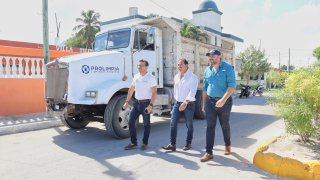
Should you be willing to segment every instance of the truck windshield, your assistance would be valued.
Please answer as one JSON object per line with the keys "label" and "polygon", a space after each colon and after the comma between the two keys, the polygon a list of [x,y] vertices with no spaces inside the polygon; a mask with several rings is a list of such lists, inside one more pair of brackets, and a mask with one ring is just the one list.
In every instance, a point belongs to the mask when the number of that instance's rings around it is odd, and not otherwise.
{"label": "truck windshield", "polygon": [[129,46],[130,39],[131,29],[127,28],[126,29],[122,29],[118,30],[110,31],[106,33],[96,36],[95,45],[94,47],[95,51],[107,50],[112,49],[124,48]]}
{"label": "truck windshield", "polygon": [[111,49],[124,48],[129,46],[131,30],[128,27],[127,29],[123,29],[119,30],[111,31],[108,33],[107,48],[107,49]]}
{"label": "truck windshield", "polygon": [[94,48],[95,51],[99,51],[106,50],[107,39],[108,37],[108,33],[105,33],[101,34],[97,36],[96,37],[95,41]]}

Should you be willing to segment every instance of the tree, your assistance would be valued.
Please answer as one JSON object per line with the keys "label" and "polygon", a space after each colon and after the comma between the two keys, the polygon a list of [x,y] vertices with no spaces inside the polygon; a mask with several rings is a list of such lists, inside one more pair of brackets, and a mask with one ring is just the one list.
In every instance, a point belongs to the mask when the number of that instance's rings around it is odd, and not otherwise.
{"label": "tree", "polygon": [[299,135],[304,142],[309,141],[309,137],[313,136],[320,139],[320,90],[319,86],[320,82],[320,68],[316,67],[313,67],[309,69],[305,68],[301,68],[291,73],[287,73],[287,77],[284,84],[284,88],[278,91],[275,91],[273,102],[275,105],[275,113],[284,119],[286,128],[289,133],[295,134]]}
{"label": "tree", "polygon": [[266,58],[264,56],[265,56],[263,51],[263,58],[263,59],[258,60],[258,62],[256,64],[257,71],[256,71],[258,75],[259,84],[261,84],[261,79],[262,75],[270,70],[271,64],[272,63],[268,63]]}
{"label": "tree", "polygon": [[314,64],[314,66],[320,67],[320,47],[318,47],[314,49],[313,54],[313,55],[317,60]]}
{"label": "tree", "polygon": [[[288,78],[289,74],[288,72],[284,71],[276,71],[272,69],[268,72],[268,73],[266,77],[266,80],[270,83],[273,83],[275,87],[282,88],[283,88],[285,84],[285,80]],[[272,84],[268,84],[270,85]]]}
{"label": "tree", "polygon": [[68,39],[64,42],[65,46],[72,47],[86,48],[86,41],[84,37],[80,34],[76,33],[78,34],[73,35],[72,37]]}
{"label": "tree", "polygon": [[207,43],[209,40],[209,35],[206,33],[201,31],[201,29],[199,27],[195,26],[190,23],[185,23],[182,27],[180,32],[181,34],[181,36],[186,37],[191,39],[195,39],[195,40]]}
{"label": "tree", "polygon": [[85,40],[86,44],[85,46],[86,48],[90,48],[91,44],[94,42],[95,34],[100,31],[100,22],[98,19],[100,18],[100,14],[96,12],[94,10],[90,10],[86,11],[82,11],[81,14],[81,18],[77,18],[76,21],[77,22],[81,23],[73,28],[74,31],[78,31],[76,35],[76,36],[80,36],[76,38],[81,38],[81,35]]}
{"label": "tree", "polygon": [[262,74],[270,70],[271,64],[267,62],[267,57],[266,59],[264,49],[262,52],[261,50],[256,48],[255,46],[251,45],[250,47],[245,50],[245,51],[240,53],[239,58],[241,60],[240,71],[239,75],[245,78],[247,83],[248,84],[249,84],[250,76],[257,76],[257,74],[259,78],[259,82],[260,84]]}
{"label": "tree", "polygon": [[[285,71],[289,70],[286,68],[289,66],[285,65],[282,65],[280,69],[284,71]],[[290,69],[289,67],[290,71],[292,71],[296,68],[292,65],[290,65]]]}
{"label": "tree", "polygon": [[149,14],[145,17],[150,18],[159,17],[159,15],[157,14],[151,13]]}
{"label": "tree", "polygon": [[313,52],[313,56],[316,57],[319,62],[320,60],[320,47],[316,47],[318,48],[315,48]]}

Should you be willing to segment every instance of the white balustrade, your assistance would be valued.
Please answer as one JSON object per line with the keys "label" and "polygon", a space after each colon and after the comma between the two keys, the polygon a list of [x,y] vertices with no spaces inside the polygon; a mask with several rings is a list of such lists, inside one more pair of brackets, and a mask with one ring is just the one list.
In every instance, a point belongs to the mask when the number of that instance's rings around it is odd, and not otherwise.
{"label": "white balustrade", "polygon": [[17,73],[16,59],[18,59],[16,57],[12,57],[11,60],[12,60],[11,71],[11,78],[17,78],[18,74],[17,76]]}
{"label": "white balustrade", "polygon": [[[40,59],[40,61],[42,65],[40,69],[40,72],[43,74],[40,74],[42,79],[43,78],[45,77],[44,72],[45,74],[45,66],[44,59]],[[39,65],[40,65],[40,64],[39,63]]]}
{"label": "white balustrade", "polygon": [[2,56],[0,56],[0,78],[4,78],[4,73],[3,62],[1,61],[5,58]]}
{"label": "white balustrade", "polygon": [[[44,64],[43,59],[39,58],[18,57],[17,57],[0,56],[0,78],[43,78],[44,76]],[[25,68],[23,65],[25,61]],[[42,64],[42,67],[39,65]],[[24,72],[26,73],[24,75],[23,71]],[[28,65],[30,64],[31,66]]]}
{"label": "white balustrade", "polygon": [[18,58],[18,78],[23,78],[24,77],[23,70],[23,66],[22,62],[23,58]]}
{"label": "white balustrade", "polygon": [[37,63],[37,76],[38,78],[42,78],[41,69],[40,62],[41,64],[42,59],[36,59]]}
{"label": "white balustrade", "polygon": [[32,78],[35,77],[35,59],[31,58],[33,59],[30,59],[31,63],[31,67],[30,72],[31,70],[31,75],[28,77]]}
{"label": "white balustrade", "polygon": [[25,70],[26,76],[24,77],[29,78],[30,76],[30,70],[31,72],[29,65],[30,60],[31,62],[31,58],[25,58],[26,66],[25,65]]}
{"label": "white balustrade", "polygon": [[6,57],[5,66],[5,78],[10,78],[10,58],[8,57]]}

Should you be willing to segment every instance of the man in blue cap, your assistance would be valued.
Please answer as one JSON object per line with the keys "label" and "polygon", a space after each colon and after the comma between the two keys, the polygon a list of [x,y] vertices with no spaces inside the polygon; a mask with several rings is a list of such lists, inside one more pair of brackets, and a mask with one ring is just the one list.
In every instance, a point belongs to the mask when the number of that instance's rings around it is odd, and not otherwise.
{"label": "man in blue cap", "polygon": [[213,159],[212,149],[214,144],[215,132],[216,123],[218,118],[222,129],[225,145],[225,149],[224,154],[227,155],[231,154],[231,149],[230,130],[229,119],[232,106],[232,95],[236,86],[235,73],[233,66],[225,61],[221,60],[221,52],[218,50],[211,50],[206,54],[211,64],[211,65],[205,69],[204,76],[204,80],[202,90],[202,111],[206,113],[207,124],[206,139],[206,152],[200,160],[202,162],[209,161],[207,160]]}

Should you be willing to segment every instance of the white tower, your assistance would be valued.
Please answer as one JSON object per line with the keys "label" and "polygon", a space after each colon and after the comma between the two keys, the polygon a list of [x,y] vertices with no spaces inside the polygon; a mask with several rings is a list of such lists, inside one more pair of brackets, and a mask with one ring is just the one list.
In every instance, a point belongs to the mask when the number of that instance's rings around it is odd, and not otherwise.
{"label": "white tower", "polygon": [[215,2],[211,0],[204,0],[200,5],[198,10],[191,12],[193,13],[193,17],[191,21],[193,25],[199,26],[206,27],[214,30],[221,33],[222,29],[221,28],[221,18],[222,12],[219,11],[217,6]]}

